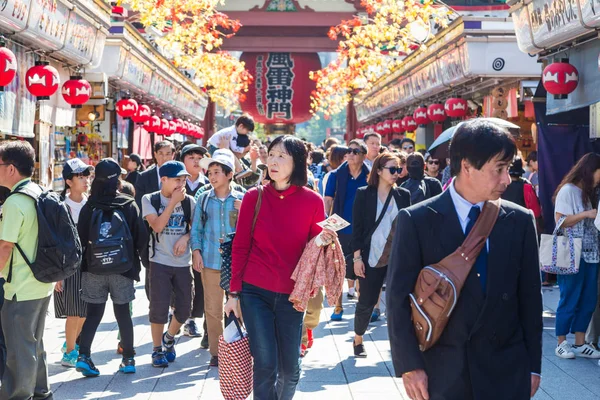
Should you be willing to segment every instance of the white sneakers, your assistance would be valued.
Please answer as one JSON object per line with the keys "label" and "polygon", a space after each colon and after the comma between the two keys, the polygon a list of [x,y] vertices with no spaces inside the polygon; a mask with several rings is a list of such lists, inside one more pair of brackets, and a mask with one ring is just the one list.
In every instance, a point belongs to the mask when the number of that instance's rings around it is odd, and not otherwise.
{"label": "white sneakers", "polygon": [[596,359],[600,359],[600,351],[596,350],[592,345],[586,344],[577,347],[573,347],[565,340],[559,344],[555,351],[556,356],[565,359],[574,359],[576,356],[586,358]]}

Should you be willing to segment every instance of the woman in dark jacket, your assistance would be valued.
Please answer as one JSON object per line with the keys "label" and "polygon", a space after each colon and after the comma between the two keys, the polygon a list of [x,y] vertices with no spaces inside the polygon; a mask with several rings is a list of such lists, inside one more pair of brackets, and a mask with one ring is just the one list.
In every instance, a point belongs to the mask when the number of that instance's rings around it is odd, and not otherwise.
{"label": "woman in dark jacket", "polygon": [[125,157],[129,158],[129,160],[126,167],[127,167],[128,174],[125,180],[135,186],[137,180],[142,172],[145,171],[145,167],[142,161],[140,155],[133,153]]}
{"label": "woman in dark jacket", "polygon": [[396,154],[386,152],[380,155],[374,160],[372,169],[368,178],[368,186],[358,189],[353,208],[353,221],[354,225],[352,243],[354,251],[354,271],[358,278],[360,285],[360,295],[355,314],[355,324],[354,353],[356,357],[366,357],[362,338],[367,328],[374,309],[378,301],[387,271],[387,265],[391,251],[392,234],[394,234],[396,217],[401,209],[410,206],[410,191],[397,187],[395,183],[401,171],[400,159]]}

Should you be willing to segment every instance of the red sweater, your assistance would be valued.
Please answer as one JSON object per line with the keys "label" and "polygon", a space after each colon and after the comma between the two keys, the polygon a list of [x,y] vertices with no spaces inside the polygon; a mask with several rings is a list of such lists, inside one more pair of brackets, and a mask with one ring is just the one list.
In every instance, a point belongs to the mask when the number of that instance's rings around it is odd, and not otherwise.
{"label": "red sweater", "polygon": [[244,197],[239,215],[236,233],[232,249],[232,276],[230,287],[231,292],[239,292],[242,288],[242,281],[258,287],[278,293],[291,294],[295,285],[291,276],[308,242],[322,231],[317,223],[325,220],[324,204],[322,198],[316,193],[304,187],[293,186],[282,192],[278,192],[270,185],[266,185],[264,189],[261,208],[258,215],[253,237],[250,236],[256,203],[258,198],[258,189],[252,189]]}

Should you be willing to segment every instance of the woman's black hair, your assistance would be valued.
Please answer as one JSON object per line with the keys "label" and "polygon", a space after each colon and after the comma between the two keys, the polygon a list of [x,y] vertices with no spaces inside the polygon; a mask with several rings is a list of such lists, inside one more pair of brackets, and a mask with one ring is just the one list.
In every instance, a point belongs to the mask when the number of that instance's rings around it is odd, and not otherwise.
{"label": "woman's black hair", "polygon": [[61,193],[60,192],[60,196],[63,200],[64,199],[66,198],[68,189],[70,189],[69,185],[68,184],[65,179],[65,186]]}
{"label": "woman's black hair", "polygon": [[[292,185],[302,187],[306,185],[308,180],[307,167],[307,150],[304,142],[296,137],[288,135],[283,135],[274,139],[269,146],[268,153],[270,153],[273,148],[281,144],[285,150],[286,153],[293,157],[293,169],[288,182]],[[266,179],[273,180],[269,177],[267,169]]]}

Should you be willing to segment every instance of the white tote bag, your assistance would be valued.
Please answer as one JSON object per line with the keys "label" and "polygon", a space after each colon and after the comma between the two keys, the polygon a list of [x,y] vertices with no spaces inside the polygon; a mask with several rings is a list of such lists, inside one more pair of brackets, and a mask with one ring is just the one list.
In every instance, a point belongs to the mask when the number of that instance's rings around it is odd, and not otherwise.
{"label": "white tote bag", "polygon": [[[559,220],[552,235],[542,234],[540,246],[539,255],[541,266],[541,271],[559,275],[571,275],[578,274],[582,249],[582,239],[578,238],[573,238],[571,227],[560,229],[567,216],[563,216]],[[557,236],[562,231],[567,236]]]}

